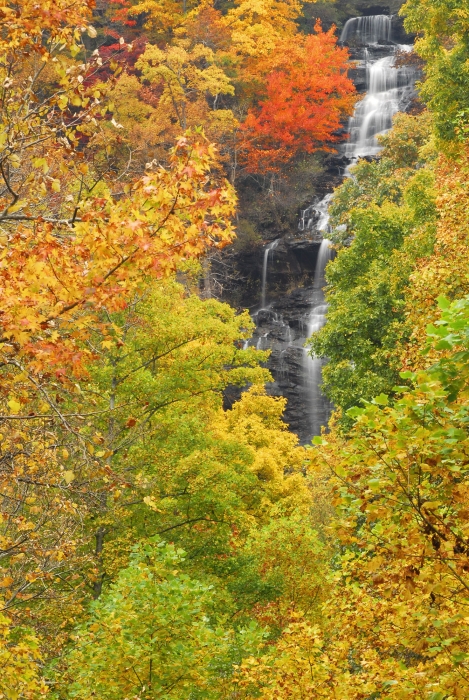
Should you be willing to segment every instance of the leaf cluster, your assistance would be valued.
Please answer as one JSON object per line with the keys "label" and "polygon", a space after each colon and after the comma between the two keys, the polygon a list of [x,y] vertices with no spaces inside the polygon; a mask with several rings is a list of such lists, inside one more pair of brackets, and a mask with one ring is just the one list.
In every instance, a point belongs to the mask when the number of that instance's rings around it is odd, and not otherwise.
{"label": "leaf cluster", "polygon": [[330,358],[323,375],[325,392],[335,405],[345,410],[355,403],[357,396],[369,399],[381,391],[389,393],[398,382],[399,348],[411,336],[405,317],[405,293],[416,259],[431,252],[434,240],[436,213],[434,202],[432,158],[425,151],[429,138],[429,117],[425,113],[418,116],[398,115],[393,130],[384,139],[382,156],[374,162],[361,161],[352,169],[351,176],[336,190],[331,209],[333,234],[337,255],[327,268],[328,323],[312,339],[312,352]]}

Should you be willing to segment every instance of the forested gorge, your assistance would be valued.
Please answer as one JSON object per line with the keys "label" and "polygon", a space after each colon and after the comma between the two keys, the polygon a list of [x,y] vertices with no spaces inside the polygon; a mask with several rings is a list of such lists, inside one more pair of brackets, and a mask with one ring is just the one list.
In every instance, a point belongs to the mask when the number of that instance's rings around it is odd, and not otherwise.
{"label": "forested gorge", "polygon": [[[397,0],[383,5],[356,0],[0,0],[0,698],[7,700],[230,700],[385,699],[458,700],[469,698],[469,33],[468,0]],[[303,239],[328,250],[324,281],[316,270],[312,289],[324,309],[304,352],[323,359],[322,390],[334,408],[328,425],[306,445],[285,422],[286,399],[273,390],[268,348],[252,340],[265,313],[269,257],[296,214],[332,185],[315,234],[308,231],[302,211]],[[362,97],[353,80],[358,49],[352,34],[338,41],[345,23],[353,17],[384,17],[379,26],[390,27],[389,14],[414,45],[403,50],[388,32],[385,49],[394,53],[385,70],[418,73],[416,90],[372,151],[330,178],[326,170],[352,139],[353,112]],[[252,287],[242,263],[255,254],[263,259],[262,308],[237,303]],[[368,82],[372,67],[364,50]],[[283,334],[288,324],[274,316]]]}

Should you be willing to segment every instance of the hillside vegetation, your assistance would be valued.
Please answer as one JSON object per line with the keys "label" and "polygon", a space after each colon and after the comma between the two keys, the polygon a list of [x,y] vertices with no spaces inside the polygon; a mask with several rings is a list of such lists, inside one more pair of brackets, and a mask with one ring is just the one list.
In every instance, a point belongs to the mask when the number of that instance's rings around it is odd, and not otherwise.
{"label": "hillside vegetation", "polygon": [[[254,329],[251,318],[210,296],[210,263],[222,257],[236,237],[237,196],[253,183],[268,199],[304,172],[318,172],[318,157],[334,148],[357,97],[347,73],[349,56],[330,23],[375,6],[370,3],[303,4],[296,0],[236,0],[232,2],[149,0],[0,0],[0,698],[75,700],[242,700],[377,699],[462,700],[469,697],[469,289],[467,212],[469,207],[468,10],[465,0],[407,0],[400,10],[424,67],[417,113],[397,115],[378,159],[360,161],[334,195],[331,211],[336,258],[327,267],[328,321],[311,340],[312,350],[328,358],[323,387],[337,408],[328,431],[303,448],[282,419],[286,400],[267,395],[266,353],[244,345]],[[233,386],[244,390],[228,411],[223,396]],[[243,230],[258,235],[248,220]]]}

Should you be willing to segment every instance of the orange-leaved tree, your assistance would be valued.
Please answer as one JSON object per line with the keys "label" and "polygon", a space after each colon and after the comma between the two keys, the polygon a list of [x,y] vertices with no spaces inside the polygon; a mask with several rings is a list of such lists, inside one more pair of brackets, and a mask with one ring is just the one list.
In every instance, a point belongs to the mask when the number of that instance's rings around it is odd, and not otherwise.
{"label": "orange-leaved tree", "polygon": [[243,125],[244,147],[246,167],[251,172],[274,171],[301,152],[311,153],[317,150],[330,148],[329,144],[340,140],[339,132],[343,118],[351,113],[355,100],[355,88],[347,73],[348,51],[338,47],[333,28],[326,32],[322,31],[320,23],[315,25],[315,34],[307,36],[297,36],[294,43],[280,43],[275,56],[281,57],[282,65],[274,65],[266,80],[265,98],[258,107],[250,110]]}
{"label": "orange-leaved tree", "polygon": [[0,270],[0,580],[4,610],[18,621],[30,622],[51,645],[60,644],[65,619],[72,624],[87,586],[93,588],[93,574],[83,538],[83,523],[87,513],[115,486],[115,479],[102,446],[103,438],[88,427],[93,406],[84,406],[82,390],[89,363],[96,354],[92,336],[99,331],[103,347],[120,340],[111,313],[123,308],[153,279],[169,276],[180,262],[202,255],[207,248],[223,246],[233,238],[229,220],[235,207],[232,188],[210,175],[217,156],[201,132],[180,137],[165,167],[150,166],[142,179],[127,185],[106,158],[97,135],[108,111],[103,103],[103,87],[95,87],[90,77],[100,66],[98,57],[87,58],[82,34],[94,35],[87,0],[45,2],[0,0],[2,31],[0,38]]}

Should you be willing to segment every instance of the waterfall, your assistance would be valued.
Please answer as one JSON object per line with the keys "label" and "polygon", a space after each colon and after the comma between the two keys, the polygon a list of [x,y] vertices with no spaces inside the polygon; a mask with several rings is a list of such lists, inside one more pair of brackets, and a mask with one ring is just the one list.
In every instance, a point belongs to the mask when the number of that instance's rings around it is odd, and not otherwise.
{"label": "waterfall", "polygon": [[[349,120],[348,129],[349,139],[344,148],[344,154],[350,163],[345,172],[345,177],[350,176],[349,167],[362,157],[376,156],[381,149],[377,137],[391,128],[394,114],[407,108],[414,93],[414,87],[417,75],[412,67],[395,67],[395,49],[408,50],[412,47],[397,45],[388,47],[386,56],[372,60],[373,48],[381,41],[392,44],[392,17],[383,14],[369,17],[359,17],[348,20],[341,34],[340,43],[354,42],[365,48],[363,52],[366,71],[367,90],[365,96],[356,106],[354,114]],[[304,361],[304,379],[309,397],[309,415],[312,436],[320,434],[322,426],[326,425],[332,407],[321,391],[322,370],[325,360],[308,354],[305,348]],[[327,307],[323,290],[325,283],[325,268],[332,255],[330,241],[324,238],[319,248],[314,277],[314,289],[311,310],[306,320],[307,338],[322,328],[326,322]],[[334,194],[329,193],[319,202],[302,211],[298,227],[301,231],[312,230],[327,232],[329,228],[329,204]],[[379,51],[382,57],[383,47]]]}
{"label": "waterfall", "polygon": [[329,212],[329,205],[334,193],[329,193],[315,206],[319,214],[319,219],[316,227],[318,231],[327,231],[330,217]]}
{"label": "waterfall", "polygon": [[332,254],[331,243],[328,239],[323,239],[320,246],[314,274],[314,288],[322,291],[326,283],[325,276],[325,269],[327,264],[331,259]]}
{"label": "waterfall", "polygon": [[371,45],[379,43],[380,41],[391,42],[392,28],[392,16],[386,15],[373,15],[375,16],[358,17],[352,18],[347,21],[342,31],[339,41],[341,43],[346,43],[354,40],[361,45]]}
{"label": "waterfall", "polygon": [[345,147],[345,155],[353,162],[362,157],[377,155],[381,148],[376,137],[391,129],[393,116],[399,111],[406,107],[413,94],[416,77],[416,71],[408,67],[394,67],[395,57],[391,55],[379,59],[372,63],[367,63],[367,92],[365,96],[356,106],[354,114],[350,119],[348,127],[349,139]]}
{"label": "waterfall", "polygon": [[[334,252],[329,241],[330,236],[329,207],[334,193],[329,192],[321,199],[317,198],[301,212],[298,224],[301,236],[290,235],[266,244],[262,251],[262,266],[260,303],[251,314],[257,326],[252,338],[244,343],[244,347],[254,347],[271,350],[269,365],[275,380],[268,389],[274,396],[282,395],[288,397],[287,420],[293,429],[298,431],[302,442],[307,442],[327,424],[332,406],[321,391],[322,372],[326,359],[308,354],[307,345],[308,339],[325,325],[327,317],[327,305],[324,293],[326,267]],[[407,50],[412,47],[400,45],[393,39],[393,18],[384,14],[370,17],[358,17],[348,20],[339,40],[353,48],[357,71],[362,73],[361,83],[366,82],[366,90],[348,123],[348,140],[340,149],[340,157],[332,167],[345,168],[344,177],[351,176],[349,169],[360,157],[373,158],[381,151],[378,136],[391,128],[394,114],[407,109],[414,94],[416,72],[411,66],[395,66],[395,50]],[[270,299],[268,285],[272,271],[271,264],[281,239],[286,244],[282,251],[288,262],[288,273],[300,268],[303,284],[310,270],[312,250],[317,253],[312,287],[305,285],[289,291],[286,296]]]}
{"label": "waterfall", "polygon": [[[319,357],[311,356],[305,347],[304,352],[304,367],[305,381],[308,392],[308,404],[311,434],[316,435],[320,434],[322,426],[326,425],[330,415],[331,407],[330,403],[321,392],[322,369],[324,364],[324,359]],[[323,239],[320,246],[316,263],[313,284],[314,284],[313,305],[307,320],[307,338],[323,327],[326,321],[327,307],[324,295],[325,277],[325,269],[332,256],[331,241]]]}
{"label": "waterfall", "polygon": [[256,349],[259,350],[263,350],[266,343],[269,332],[267,332],[260,336],[259,336],[258,340],[256,344]]}
{"label": "waterfall", "polygon": [[309,207],[301,212],[300,219],[298,227],[300,231],[307,231],[311,230],[326,231],[328,227],[329,218],[329,205],[333,195],[333,193],[328,193],[321,201]]}
{"label": "waterfall", "polygon": [[277,247],[281,239],[276,239],[265,247],[264,253],[262,275],[261,298],[261,308],[266,308],[266,290],[267,282],[268,266],[269,258],[273,256],[273,252]]}

